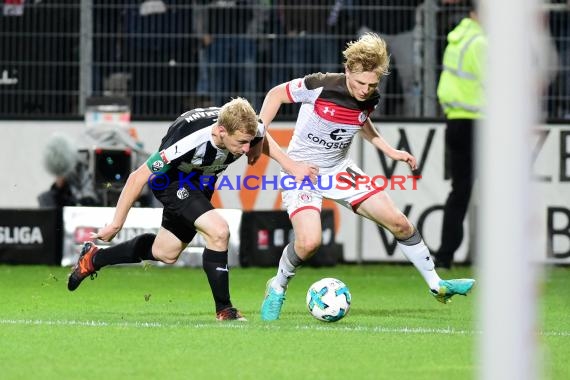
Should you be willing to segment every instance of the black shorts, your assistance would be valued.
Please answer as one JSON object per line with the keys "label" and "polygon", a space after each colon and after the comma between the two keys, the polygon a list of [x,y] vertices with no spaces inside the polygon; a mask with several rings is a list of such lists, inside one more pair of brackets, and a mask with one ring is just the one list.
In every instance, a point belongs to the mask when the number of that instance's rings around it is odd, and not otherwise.
{"label": "black shorts", "polygon": [[154,191],[153,192],[155,196],[164,206],[161,226],[171,232],[184,243],[188,243],[193,239],[196,234],[194,223],[200,216],[209,211],[215,209],[211,202],[213,191],[208,189],[200,190],[189,190],[185,188],[179,189],[177,185],[171,184],[167,189]]}

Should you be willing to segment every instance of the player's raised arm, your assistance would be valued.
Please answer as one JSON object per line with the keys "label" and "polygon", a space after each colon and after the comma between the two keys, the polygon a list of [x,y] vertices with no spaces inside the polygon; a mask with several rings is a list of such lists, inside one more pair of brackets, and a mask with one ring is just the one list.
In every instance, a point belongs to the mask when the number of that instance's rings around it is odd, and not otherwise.
{"label": "player's raised arm", "polygon": [[272,88],[267,94],[265,98],[261,109],[259,115],[260,118],[266,127],[267,129],[273,120],[277,114],[282,104],[287,104],[292,102],[287,93],[287,87],[288,83],[283,83]]}
{"label": "player's raised arm", "polygon": [[[318,169],[316,165],[293,161],[278,145],[267,131],[263,143],[263,153],[267,155],[279,163],[285,172],[295,177],[296,181],[302,181],[305,177],[309,177],[314,184],[317,179]],[[289,82],[274,86],[267,94],[265,98],[259,115],[267,129],[276,116],[282,104],[293,103],[287,92],[287,87]]]}
{"label": "player's raised arm", "polygon": [[275,141],[269,133],[266,133],[264,144],[264,153],[280,164],[284,172],[296,178],[295,181],[300,182],[309,177],[312,183],[316,183],[319,170],[317,166],[310,163],[298,162],[291,159],[281,148]]}
{"label": "player's raised arm", "polygon": [[[261,121],[267,130],[270,124],[274,119],[283,103],[291,103],[291,100],[288,98],[286,89],[287,83],[283,83],[270,89],[265,98],[259,115]],[[247,156],[249,165],[254,165],[262,152],[269,156],[268,146],[265,137],[259,146],[253,146]]]}

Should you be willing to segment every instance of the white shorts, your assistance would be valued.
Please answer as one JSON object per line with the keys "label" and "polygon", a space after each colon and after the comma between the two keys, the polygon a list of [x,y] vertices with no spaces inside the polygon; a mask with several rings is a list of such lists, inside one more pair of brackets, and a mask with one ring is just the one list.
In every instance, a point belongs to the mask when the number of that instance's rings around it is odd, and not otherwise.
{"label": "white shorts", "polygon": [[384,189],[374,187],[369,184],[355,184],[355,178],[361,177],[366,178],[370,178],[351,160],[345,160],[342,164],[335,167],[324,170],[320,169],[318,182],[315,184],[310,184],[308,180],[301,183],[295,183],[290,176],[290,181],[283,181],[287,174],[281,171],[281,184],[287,183],[291,186],[282,187],[282,201],[287,210],[290,218],[299,211],[306,209],[314,209],[320,212],[322,207],[322,202],[323,198],[331,199],[343,206],[348,208],[354,211],[359,204],[371,196],[383,190]]}

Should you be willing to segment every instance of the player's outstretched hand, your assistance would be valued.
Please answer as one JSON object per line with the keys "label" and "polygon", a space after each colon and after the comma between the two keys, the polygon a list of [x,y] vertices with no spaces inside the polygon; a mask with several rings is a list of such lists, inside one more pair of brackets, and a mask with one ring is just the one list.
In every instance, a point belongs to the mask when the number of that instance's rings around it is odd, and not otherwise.
{"label": "player's outstretched hand", "polygon": [[319,168],[315,165],[310,163],[300,162],[294,162],[293,165],[289,170],[289,174],[295,177],[295,182],[301,182],[308,177],[312,183],[317,183],[317,177],[319,172]]}
{"label": "player's outstretched hand", "polygon": [[410,167],[413,171],[417,169],[417,162],[415,157],[409,153],[405,151],[401,150],[396,150],[395,154],[391,157],[394,160],[406,162]]}
{"label": "player's outstretched hand", "polygon": [[112,225],[106,225],[98,230],[97,233],[91,233],[91,238],[94,239],[99,239],[106,242],[110,242],[116,235],[120,230],[122,228]]}

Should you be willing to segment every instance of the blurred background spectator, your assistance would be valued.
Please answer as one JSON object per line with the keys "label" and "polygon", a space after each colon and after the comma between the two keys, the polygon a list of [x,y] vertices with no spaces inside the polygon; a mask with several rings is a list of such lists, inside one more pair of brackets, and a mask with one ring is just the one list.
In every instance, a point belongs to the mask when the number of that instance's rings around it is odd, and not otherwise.
{"label": "blurred background spectator", "polygon": [[548,110],[548,114],[549,118],[570,120],[570,0],[552,0],[548,12],[549,17],[548,22],[549,29],[558,54],[559,64],[557,75],[552,81],[548,94],[549,101]]}
{"label": "blurred background spectator", "polygon": [[277,0],[274,10],[275,14],[275,21],[274,30],[276,34],[272,47],[272,82],[267,89],[292,78],[297,78],[313,72],[338,72],[341,68],[341,47],[342,39],[338,37],[346,32],[345,26],[350,22],[344,1],[340,0],[320,0],[308,2],[301,0]]}
{"label": "blurred background spectator", "polygon": [[420,79],[416,74],[415,65],[419,60],[418,55],[419,51],[415,49],[416,13],[423,0],[354,0],[354,16],[358,36],[368,32],[374,32],[380,35],[387,43],[391,61],[390,74],[380,85],[380,89],[383,99],[377,110],[380,114],[389,115],[397,115],[407,117],[415,117],[420,116]]}
{"label": "blurred background spectator", "polygon": [[193,35],[193,8],[184,0],[148,0],[144,1],[130,0],[130,7],[124,7],[122,33],[124,37],[121,41],[121,58],[130,73],[130,92],[132,96],[132,113],[139,115],[153,115],[159,112],[172,115],[178,115],[185,109],[184,101],[194,89],[197,76],[197,64],[198,41]]}
{"label": "blurred background spectator", "polygon": [[198,94],[208,95],[213,104],[224,104],[233,97],[242,96],[246,98],[256,107],[258,102],[256,94],[257,84],[256,62],[257,58],[257,34],[263,23],[260,12],[261,3],[257,0],[245,0],[231,1],[215,0],[202,3],[205,7],[201,9],[201,42],[204,49],[199,80],[197,87]]}

